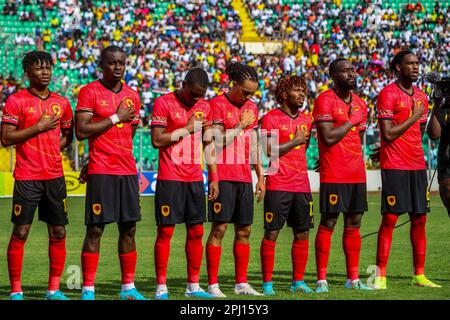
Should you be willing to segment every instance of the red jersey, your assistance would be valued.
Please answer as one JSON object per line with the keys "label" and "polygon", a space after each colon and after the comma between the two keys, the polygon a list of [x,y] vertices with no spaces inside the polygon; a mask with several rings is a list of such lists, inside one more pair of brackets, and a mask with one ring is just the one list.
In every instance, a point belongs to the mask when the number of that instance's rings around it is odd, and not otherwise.
{"label": "red jersey", "polygon": [[[359,132],[365,130],[366,126],[365,120],[357,127],[353,127],[341,141],[328,147],[324,142],[320,132],[318,132],[319,162],[320,160],[320,179],[321,183],[365,183],[366,179],[365,166],[363,156],[362,145]],[[363,110],[365,119],[367,119],[367,107],[365,102],[360,98],[356,94],[352,93],[350,102],[346,103],[343,99],[339,98],[332,88],[318,95],[320,96],[315,100],[313,114],[315,122],[332,122],[334,127],[339,127],[349,120],[348,113],[352,105],[354,111]]]}
{"label": "red jersey", "polygon": [[[285,154],[270,163],[269,169],[269,173],[266,177],[266,190],[272,190],[294,192],[311,192],[310,187],[307,169],[306,150],[306,145],[300,145],[295,147]],[[277,136],[280,145],[294,139],[297,127],[299,127],[308,139],[310,135],[312,120],[311,116],[299,111],[296,117],[292,117],[281,108],[277,108],[269,112],[263,116],[262,121],[261,129],[266,130],[269,137]]]}
{"label": "red jersey", "polygon": [[[190,135],[173,145],[168,147],[159,149],[159,157],[158,180],[169,180],[185,182],[190,182],[203,181],[203,173],[201,165],[202,135],[202,130],[201,130]],[[161,127],[166,128],[166,132],[170,133],[187,125],[189,118],[193,115],[200,119],[202,118],[207,120],[210,126],[212,122],[212,117],[209,104],[205,99],[200,99],[193,107],[186,107],[173,91],[156,99],[152,117],[151,127]]]}
{"label": "red jersey", "polygon": [[253,130],[258,129],[258,109],[255,103],[251,100],[247,100],[244,105],[240,106],[234,105],[224,93],[210,100],[213,120],[213,124],[223,125],[225,130],[234,128],[239,124],[242,113],[246,110],[250,110],[254,112],[255,117],[255,121],[244,130],[225,148],[216,154],[219,180],[226,181],[231,181],[251,183],[252,179],[250,163],[250,145],[256,143],[252,137]]}
{"label": "red jersey", "polygon": [[391,142],[387,142],[381,139],[380,160],[381,169],[418,170],[427,169],[422,144],[422,134],[420,128],[420,123],[426,123],[428,112],[428,100],[426,94],[422,92],[419,88],[413,85],[413,94],[411,95],[404,91],[395,83],[391,83],[382,90],[377,100],[377,107],[378,119],[391,119],[393,125],[397,125],[407,120],[412,113],[413,99],[424,106],[424,111],[421,118],[399,137]]}
{"label": "red jersey", "polygon": [[60,151],[60,145],[61,129],[67,129],[71,128],[73,115],[69,101],[65,98],[51,91],[48,97],[43,99],[35,95],[28,89],[24,89],[8,97],[3,112],[2,123],[9,124],[17,126],[18,130],[22,130],[37,124],[45,111],[49,115],[55,113],[61,117],[59,127],[39,134],[22,143],[16,144],[16,162],[14,172],[14,176],[16,180],[45,180],[63,177],[62,159]]}
{"label": "red jersey", "polygon": [[88,174],[95,174],[122,175],[132,175],[137,174],[135,159],[132,153],[133,147],[132,126],[138,124],[139,120],[140,99],[138,93],[124,83],[119,91],[115,92],[104,86],[100,80],[98,80],[88,84],[81,89],[79,94],[76,112],[88,112],[93,114],[92,122],[98,122],[115,114],[120,103],[123,101],[126,106],[135,108],[135,115],[133,121],[124,123],[118,123],[102,134],[89,137],[89,155]]}

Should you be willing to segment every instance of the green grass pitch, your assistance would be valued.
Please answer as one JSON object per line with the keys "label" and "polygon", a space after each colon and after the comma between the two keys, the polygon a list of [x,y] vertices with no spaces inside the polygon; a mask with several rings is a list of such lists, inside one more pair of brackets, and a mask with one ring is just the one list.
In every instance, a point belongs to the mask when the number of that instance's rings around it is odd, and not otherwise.
{"label": "green grass pitch", "polygon": [[[450,254],[448,250],[450,235],[450,220],[438,196],[434,194],[431,200],[432,211],[429,215],[427,227],[427,248],[426,273],[429,278],[443,287],[438,289],[413,287],[410,284],[412,272],[412,255],[409,237],[409,224],[395,230],[388,269],[388,290],[367,292],[344,289],[345,276],[345,261],[341,243],[343,223],[341,217],[336,227],[333,237],[328,272],[328,279],[330,286],[330,294],[301,294],[294,296],[288,291],[291,279],[291,259],[290,255],[292,236],[291,230],[285,227],[281,232],[277,244],[273,282],[277,295],[269,299],[362,299],[366,300],[383,299],[415,299],[419,300],[442,299],[450,299]],[[43,299],[46,290],[48,274],[48,238],[45,224],[37,221],[37,213],[25,248],[24,267],[22,275],[22,284],[26,299]],[[143,221],[138,224],[137,237],[138,263],[136,273],[136,286],[144,295],[152,297],[155,289],[155,280],[153,250],[156,233],[154,214],[154,197],[142,197],[142,207]],[[80,252],[84,235],[84,198],[69,198],[69,215],[70,223],[67,229],[67,258],[61,288],[71,299],[80,299],[81,290],[76,288],[77,280],[81,281]],[[117,251],[117,225],[111,224],[106,227],[102,240],[100,261],[96,281],[96,297],[100,300],[117,300],[120,288],[120,272]],[[177,225],[171,245],[168,273],[168,285],[171,299],[184,299],[186,276],[186,264],[184,249],[185,229],[184,225]],[[7,268],[6,251],[12,226],[10,222],[11,206],[11,199],[0,199],[0,299],[9,299],[9,284]],[[261,290],[261,281],[259,247],[263,232],[263,219],[262,204],[256,204],[255,209],[255,220],[251,237],[251,255],[249,269],[249,281],[256,289]],[[237,296],[232,293],[234,282],[234,264],[232,252],[233,230],[231,225],[224,239],[219,276],[222,289],[229,299],[250,298]],[[367,269],[375,263],[376,247],[376,234],[362,240],[362,246],[360,264],[360,277],[365,282],[374,272],[367,273]],[[381,217],[379,213],[380,201],[380,194],[369,194],[369,210],[364,216],[361,231],[362,235],[378,230]],[[305,281],[314,289],[315,282],[314,238],[320,217],[315,207],[316,225],[310,236],[310,255],[305,277]],[[207,289],[206,261],[204,257],[201,273],[201,285]],[[205,226],[204,243],[211,228],[208,222]],[[399,223],[407,220],[407,214],[399,217]],[[315,194],[314,198],[316,205],[319,195]],[[268,297],[254,297],[263,300]],[[68,281],[72,290],[66,285]]]}

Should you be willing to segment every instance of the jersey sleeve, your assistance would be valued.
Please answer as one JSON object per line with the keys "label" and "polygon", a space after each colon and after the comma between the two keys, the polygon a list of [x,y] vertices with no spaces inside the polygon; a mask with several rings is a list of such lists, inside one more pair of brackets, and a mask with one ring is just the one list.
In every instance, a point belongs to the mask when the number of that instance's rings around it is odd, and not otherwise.
{"label": "jersey sleeve", "polygon": [[10,96],[7,100],[5,106],[3,110],[2,123],[5,123],[10,124],[15,126],[19,126],[20,120],[20,108],[14,96]]}
{"label": "jersey sleeve", "polygon": [[88,87],[84,86],[86,87],[81,88],[79,94],[76,108],[76,112],[87,112],[94,113],[95,99]]}
{"label": "jersey sleeve", "polygon": [[386,119],[388,120],[393,119],[394,114],[395,100],[394,95],[390,93],[388,92],[390,91],[383,89],[385,90],[382,90],[377,100],[377,115],[378,119]]}
{"label": "jersey sleeve", "polygon": [[255,118],[255,119],[253,123],[249,126],[249,128],[254,129],[256,130],[258,127],[258,109],[256,105],[255,104],[253,110]]}
{"label": "jersey sleeve", "polygon": [[314,104],[313,117],[315,122],[333,122],[333,106],[330,100],[327,96],[322,94],[315,100]]}
{"label": "jersey sleeve", "polygon": [[212,112],[212,123],[218,125],[224,125],[224,122],[223,109],[221,105],[221,104],[211,101],[210,104]]}
{"label": "jersey sleeve", "polygon": [[265,115],[264,115],[261,120],[261,128],[263,131],[265,130],[268,137],[275,136],[279,135],[278,134],[274,129],[276,128],[273,124],[272,118],[270,114],[269,113]]}
{"label": "jersey sleeve", "polygon": [[153,112],[152,114],[151,127],[157,127],[166,128],[167,126],[168,110],[166,105],[162,99],[161,98],[165,96],[156,99]]}
{"label": "jersey sleeve", "polygon": [[72,125],[73,117],[72,108],[69,101],[66,98],[65,101],[65,106],[64,111],[61,117],[61,129],[69,129]]}
{"label": "jersey sleeve", "polygon": [[205,107],[207,111],[206,114],[207,126],[211,126],[213,122],[213,118],[212,111],[210,104],[208,101],[205,101]]}

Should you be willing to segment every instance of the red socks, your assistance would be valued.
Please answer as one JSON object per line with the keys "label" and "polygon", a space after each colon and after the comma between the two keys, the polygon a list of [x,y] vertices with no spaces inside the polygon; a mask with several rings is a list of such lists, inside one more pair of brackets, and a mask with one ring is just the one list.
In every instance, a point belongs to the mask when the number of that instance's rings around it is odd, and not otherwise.
{"label": "red socks", "polygon": [[309,242],[306,238],[306,240],[294,240],[292,244],[291,254],[292,260],[293,272],[293,276],[292,281],[302,281],[303,279],[306,268],[308,257],[308,253]]}
{"label": "red socks", "polygon": [[21,283],[21,278],[22,266],[24,250],[25,240],[21,240],[13,235],[12,234],[9,244],[7,252],[8,266],[11,288],[11,293],[22,292]]}
{"label": "red socks", "polygon": [[196,224],[194,225],[187,225],[187,231],[185,249],[186,256],[187,262],[187,272],[188,276],[187,283],[199,283],[199,277],[202,260],[203,248],[202,238],[204,233],[203,224]]}
{"label": "red socks", "polygon": [[60,239],[56,238],[49,238],[49,245],[48,254],[50,262],[49,278],[48,287],[48,291],[55,291],[59,290],[60,279],[64,270],[64,266],[66,258],[66,242],[65,238]]}
{"label": "red socks", "polygon": [[317,274],[317,280],[326,280],[327,267],[331,243],[331,237],[333,233],[333,229],[328,228],[320,224],[315,240],[315,251]]}
{"label": "red socks", "polygon": [[207,243],[206,248],[207,272],[208,272],[208,284],[210,285],[217,284],[218,282],[218,276],[219,268],[221,253],[222,249],[221,246],[215,246]]}
{"label": "red socks", "polygon": [[168,225],[166,226],[162,225],[158,226],[157,233],[157,237],[155,242],[154,251],[155,269],[157,285],[161,285],[166,284],[166,280],[167,268],[170,251],[170,241],[174,231],[175,227],[174,225]]}
{"label": "red socks", "polygon": [[236,240],[234,242],[233,250],[235,262],[235,284],[243,283],[247,283],[247,271],[249,262],[250,250],[250,245],[242,243]]}
{"label": "red socks", "polygon": [[261,243],[260,252],[262,272],[263,278],[263,282],[270,282],[272,281],[272,277],[274,266],[275,254],[276,242],[271,241],[264,239],[263,239]]}
{"label": "red socks", "polygon": [[99,257],[99,253],[94,253],[82,252],[82,263],[83,283],[83,287],[89,287],[94,286],[97,268],[98,266]]}
{"label": "red socks", "polygon": [[121,269],[121,274],[122,284],[129,284],[134,283],[136,265],[137,261],[137,251],[127,253],[123,254],[119,254],[120,263]]}
{"label": "red socks", "polygon": [[414,275],[420,275],[424,274],[424,270],[426,251],[426,233],[425,228],[427,216],[424,214],[422,215],[416,214],[411,216],[411,223],[410,236],[413,252]]}
{"label": "red socks", "polygon": [[378,235],[377,250],[377,259],[376,263],[379,269],[379,276],[386,277],[386,268],[390,251],[392,239],[392,234],[398,218],[396,214],[385,213],[383,215],[381,224]]}
{"label": "red socks", "polygon": [[344,231],[342,241],[345,255],[346,259],[347,279],[354,280],[359,279],[359,262],[361,245],[360,228],[344,228]]}

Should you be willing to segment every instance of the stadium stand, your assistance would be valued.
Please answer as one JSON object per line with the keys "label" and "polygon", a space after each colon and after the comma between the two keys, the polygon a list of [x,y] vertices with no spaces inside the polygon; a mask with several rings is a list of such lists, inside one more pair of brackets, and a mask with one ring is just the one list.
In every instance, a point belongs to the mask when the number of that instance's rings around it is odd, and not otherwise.
{"label": "stadium stand", "polygon": [[[423,63],[423,72],[436,71],[448,75],[450,66],[449,1],[378,1],[337,0],[331,1],[280,0],[199,0],[151,1],[133,0],[129,1],[23,0],[0,0],[0,74],[1,86],[0,100],[2,105],[7,96],[26,85],[20,62],[23,53],[36,48],[50,51],[56,63],[52,89],[68,97],[74,108],[79,88],[98,77],[97,63],[101,47],[114,44],[124,47],[129,55],[125,82],[140,92],[142,101],[141,124],[143,128],[135,137],[133,153],[143,168],[157,168],[157,152],[151,146],[148,125],[154,99],[161,94],[178,86],[187,69],[198,65],[207,70],[213,83],[206,97],[212,97],[227,86],[228,79],[224,72],[225,62],[232,58],[239,59],[257,68],[260,76],[260,87],[255,96],[261,115],[276,106],[273,92],[275,80],[284,74],[304,74],[308,80],[308,107],[312,106],[317,94],[329,88],[330,80],[327,71],[328,62],[339,56],[349,56],[358,70],[359,94],[368,102],[371,118],[375,117],[373,109],[378,92],[392,79],[385,65],[400,48],[407,46],[416,51]],[[283,43],[283,54],[254,55],[245,51],[239,41],[266,41],[274,39]],[[312,169],[317,158],[317,141],[312,139],[308,154],[308,167]],[[77,149],[82,164],[88,144],[82,143]],[[10,157],[9,151],[1,150],[0,159],[2,163]],[[376,140],[370,139],[373,143],[365,145],[367,154],[373,150]],[[417,84],[429,93],[430,87],[422,80]],[[428,142],[425,136],[424,146],[428,158]],[[65,161],[65,167],[72,168],[70,161]]]}

